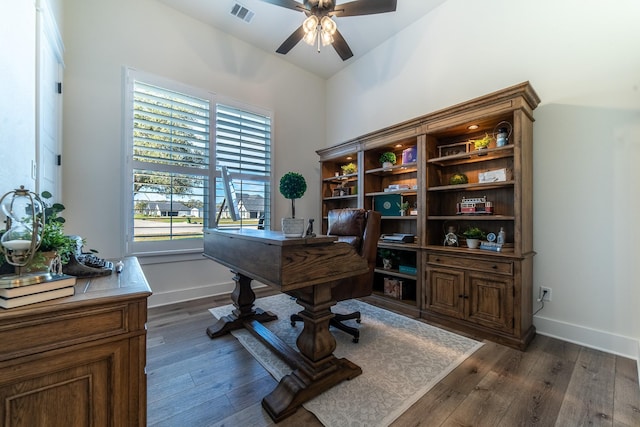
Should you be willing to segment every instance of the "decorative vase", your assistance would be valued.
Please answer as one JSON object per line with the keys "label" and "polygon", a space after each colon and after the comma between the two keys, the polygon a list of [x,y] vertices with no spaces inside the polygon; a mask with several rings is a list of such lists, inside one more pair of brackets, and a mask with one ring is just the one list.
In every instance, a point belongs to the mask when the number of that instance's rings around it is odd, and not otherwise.
{"label": "decorative vase", "polygon": [[384,258],[382,259],[383,265],[383,269],[388,270],[392,269],[392,261],[393,260]]}
{"label": "decorative vase", "polygon": [[471,249],[475,249],[479,247],[480,241],[480,239],[471,239],[467,238],[466,241],[467,247]]}
{"label": "decorative vase", "polygon": [[302,237],[305,231],[305,223],[304,218],[282,218],[281,222],[282,230],[284,237]]}

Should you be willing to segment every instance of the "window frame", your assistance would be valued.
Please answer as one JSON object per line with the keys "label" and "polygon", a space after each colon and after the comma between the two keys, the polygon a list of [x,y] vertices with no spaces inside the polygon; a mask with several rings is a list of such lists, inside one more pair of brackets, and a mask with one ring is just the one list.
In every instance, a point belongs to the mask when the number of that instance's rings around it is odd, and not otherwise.
{"label": "window frame", "polygon": [[134,233],[133,196],[133,115],[134,81],[139,81],[173,91],[207,100],[209,104],[209,166],[207,175],[209,182],[209,211],[203,229],[214,227],[217,214],[216,203],[216,181],[221,176],[217,168],[216,141],[216,121],[217,105],[220,104],[255,114],[269,117],[271,125],[269,146],[271,167],[269,181],[271,190],[269,195],[268,206],[269,211],[273,206],[274,170],[273,162],[274,142],[274,113],[269,110],[251,105],[176,81],[129,67],[123,67],[123,99],[122,120],[123,172],[121,176],[121,185],[123,189],[123,235],[122,252],[128,256],[135,256],[141,259],[143,264],[151,264],[157,262],[177,261],[201,259],[204,248],[203,238],[180,239],[150,242],[134,242],[133,237]]}

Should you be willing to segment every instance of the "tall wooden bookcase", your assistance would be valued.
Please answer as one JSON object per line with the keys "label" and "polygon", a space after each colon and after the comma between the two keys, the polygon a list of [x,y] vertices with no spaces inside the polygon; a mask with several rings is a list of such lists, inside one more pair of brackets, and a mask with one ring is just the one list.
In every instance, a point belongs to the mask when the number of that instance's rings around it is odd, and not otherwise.
{"label": "tall wooden bookcase", "polygon": [[[331,209],[345,207],[362,207],[383,212],[382,234],[402,233],[415,235],[415,241],[407,243],[380,242],[379,246],[395,251],[395,264],[391,270],[384,270],[380,261],[374,278],[374,295],[368,299],[377,304],[524,350],[535,334],[532,322],[533,220],[532,216],[533,112],[540,100],[529,83],[525,82],[319,151],[322,175],[322,232],[326,232],[326,214]],[[484,241],[482,249],[469,249],[462,234],[469,227],[478,227],[491,237],[504,230],[505,242],[498,250],[494,242]],[[382,152],[393,151],[399,159],[394,166],[383,168],[378,161]],[[499,128],[508,128],[508,144],[497,147],[495,135]],[[340,167],[349,160],[357,163],[357,172],[346,176],[340,175]],[[451,226],[458,236],[458,245],[445,245],[445,235]],[[400,283],[401,293],[385,293],[385,283],[394,280]],[[492,140],[487,149],[476,149],[472,142],[486,136]],[[408,201],[412,209],[403,216],[397,210],[397,203]],[[402,161],[402,152],[413,148],[416,157]],[[335,187],[351,189],[336,192]],[[460,182],[460,176],[464,176],[467,182]]]}

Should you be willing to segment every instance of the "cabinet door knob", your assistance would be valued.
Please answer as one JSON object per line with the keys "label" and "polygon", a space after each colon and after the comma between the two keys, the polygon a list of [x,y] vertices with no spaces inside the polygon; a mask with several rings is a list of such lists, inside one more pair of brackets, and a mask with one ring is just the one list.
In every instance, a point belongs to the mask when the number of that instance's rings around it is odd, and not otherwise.
{"label": "cabinet door knob", "polygon": [[435,258],[435,261],[438,262],[440,261],[440,258]]}
{"label": "cabinet door knob", "polygon": [[492,267],[493,269],[497,269],[498,268],[497,265],[493,265]]}

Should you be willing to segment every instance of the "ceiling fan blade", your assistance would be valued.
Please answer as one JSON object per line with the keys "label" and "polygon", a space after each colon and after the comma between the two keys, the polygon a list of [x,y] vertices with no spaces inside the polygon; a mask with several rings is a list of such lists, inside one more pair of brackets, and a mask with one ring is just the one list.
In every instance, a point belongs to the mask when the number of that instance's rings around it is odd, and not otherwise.
{"label": "ceiling fan blade", "polygon": [[264,2],[272,4],[278,6],[298,11],[304,11],[308,9],[302,4],[296,1],[292,0],[261,0]]}
{"label": "ceiling fan blade", "polygon": [[341,34],[337,29],[333,35],[334,41],[332,44],[334,48],[343,61],[348,59],[353,56],[353,53],[345,40]]}
{"label": "ceiling fan blade", "polygon": [[331,14],[338,17],[354,16],[392,12],[396,10],[397,0],[362,0],[358,1],[353,1],[337,5],[335,7]]}
{"label": "ceiling fan blade", "polygon": [[304,36],[305,34],[302,24],[298,29],[293,32],[281,45],[276,51],[277,53],[284,54],[288,53]]}

